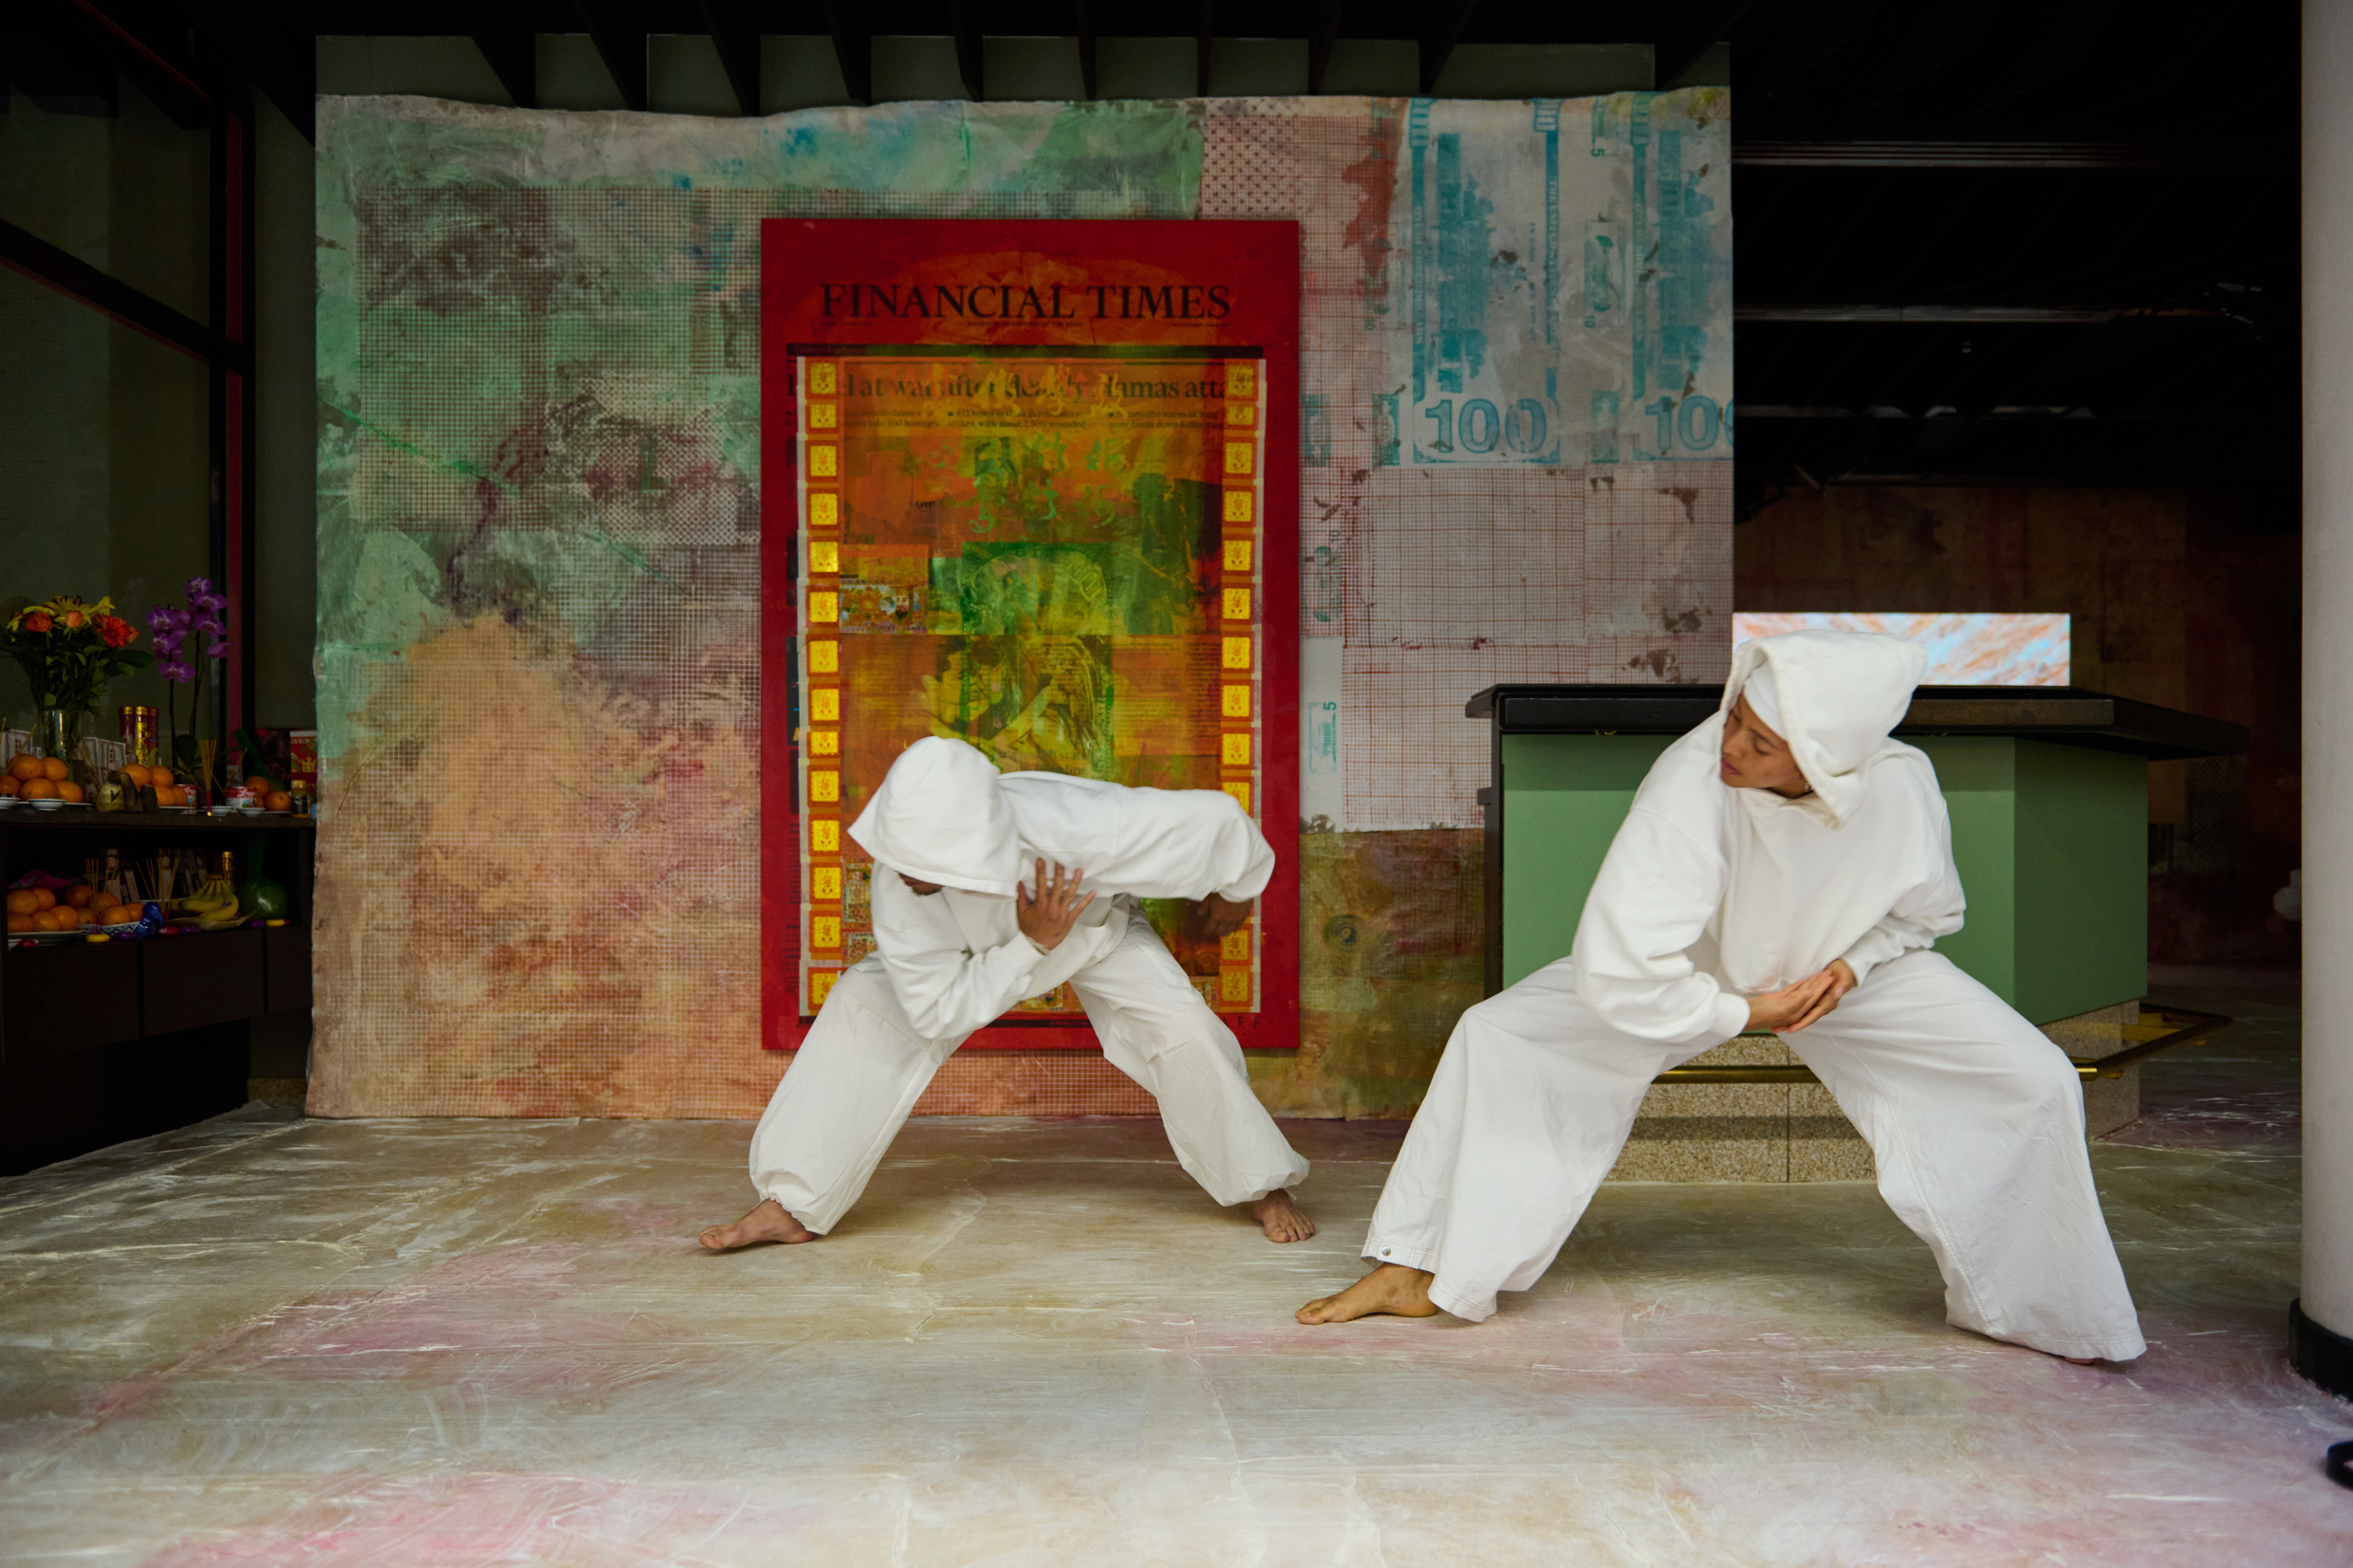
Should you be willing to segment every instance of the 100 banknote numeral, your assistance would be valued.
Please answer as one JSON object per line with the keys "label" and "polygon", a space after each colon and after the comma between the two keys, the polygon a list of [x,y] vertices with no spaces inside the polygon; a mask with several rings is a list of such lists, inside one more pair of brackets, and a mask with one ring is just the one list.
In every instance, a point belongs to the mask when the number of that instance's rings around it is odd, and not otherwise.
{"label": "100 banknote numeral", "polygon": [[[1493,400],[1473,397],[1459,403],[1450,397],[1421,409],[1420,416],[1431,423],[1418,449],[1436,454],[1488,454],[1499,449],[1530,456],[1542,452],[1548,434],[1548,417],[1543,402],[1524,397],[1501,411]],[[1652,456],[1707,452],[1721,440],[1729,446],[1733,440],[1734,406],[1696,394],[1680,398],[1661,396],[1641,408],[1655,422]]]}
{"label": "100 banknote numeral", "polygon": [[1697,394],[1679,399],[1663,396],[1643,406],[1643,413],[1656,419],[1655,452],[1662,457],[1678,446],[1689,452],[1704,452],[1715,446],[1720,434],[1729,446],[1732,439],[1733,405],[1726,402],[1720,409],[1714,399]]}
{"label": "100 banknote numeral", "polygon": [[1499,411],[1493,401],[1481,397],[1463,401],[1458,420],[1454,401],[1451,397],[1422,410],[1422,416],[1434,422],[1436,430],[1422,450],[1438,452],[1465,452],[1481,455],[1495,451],[1499,444],[1510,452],[1532,454],[1542,451],[1549,429],[1545,405],[1531,397],[1514,401],[1508,411]]}

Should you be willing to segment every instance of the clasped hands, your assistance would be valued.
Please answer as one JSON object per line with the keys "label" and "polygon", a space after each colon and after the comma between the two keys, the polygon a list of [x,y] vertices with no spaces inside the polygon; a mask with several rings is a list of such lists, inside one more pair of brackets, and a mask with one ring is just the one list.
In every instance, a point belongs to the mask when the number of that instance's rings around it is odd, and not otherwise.
{"label": "clasped hands", "polygon": [[[1084,870],[1068,870],[1056,863],[1049,878],[1047,860],[1039,857],[1034,862],[1034,895],[1028,886],[1016,886],[1017,922],[1022,933],[1043,950],[1051,950],[1066,936],[1080,915],[1097,895],[1082,891]],[[1213,893],[1194,907],[1207,936],[1217,941],[1239,928],[1250,918],[1251,903],[1230,901]]]}
{"label": "clasped hands", "polygon": [[1747,999],[1750,1012],[1747,1027],[1785,1034],[1801,1031],[1835,1008],[1842,997],[1856,987],[1858,981],[1851,968],[1842,959],[1833,961],[1827,967],[1779,990]]}

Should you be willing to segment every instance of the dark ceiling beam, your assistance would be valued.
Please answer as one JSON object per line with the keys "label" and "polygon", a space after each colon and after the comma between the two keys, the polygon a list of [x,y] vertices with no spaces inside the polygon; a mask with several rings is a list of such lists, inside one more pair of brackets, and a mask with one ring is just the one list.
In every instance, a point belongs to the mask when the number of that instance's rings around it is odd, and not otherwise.
{"label": "dark ceiling beam", "polygon": [[1762,113],[1855,39],[1871,22],[1877,10],[1875,0],[1762,0],[1744,16],[1732,35],[1739,77],[1741,111],[1752,128]]}
{"label": "dark ceiling beam", "polygon": [[110,39],[99,24],[64,0],[46,0],[43,4],[20,5],[10,14],[6,38],[9,57],[0,64],[7,77],[47,113],[110,118],[119,111],[117,74]]}
{"label": "dark ceiling beam", "polygon": [[1887,9],[1839,59],[1840,101],[1823,103],[1822,130],[1834,135],[1868,125],[1882,112],[1903,113],[1920,88],[1949,70],[1966,74],[1973,55],[1984,41],[1997,9],[1982,0],[1912,0],[1911,4]]}
{"label": "dark ceiling beam", "polygon": [[1096,35],[1093,8],[1089,0],[1077,0],[1075,20],[1083,89],[1089,101],[1099,98],[1098,86]]}
{"label": "dark ceiling beam", "polygon": [[1990,76],[1973,83],[1971,106],[1936,128],[1949,134],[1968,125],[1999,120],[1998,112],[2046,88],[2080,76],[2097,50],[2112,45],[2109,17],[2085,9],[2054,7],[2047,22],[2037,30],[2034,49],[2006,51],[2013,74],[2007,81]]}
{"label": "dark ceiling beam", "polygon": [[642,112],[648,108],[647,37],[641,29],[632,26],[620,6],[611,0],[574,0],[577,11],[627,109]]}
{"label": "dark ceiling beam", "polygon": [[1212,62],[1214,34],[1214,0],[1200,0],[1196,42],[1196,97],[1210,97]]}
{"label": "dark ceiling beam", "polygon": [[507,7],[483,0],[457,0],[455,10],[460,22],[493,73],[518,108],[537,108],[536,67],[537,33],[502,25],[510,21]]}
{"label": "dark ceiling beam", "polygon": [[824,0],[825,16],[849,101],[861,106],[875,102],[872,84],[872,36],[865,8],[856,0]]}
{"label": "dark ceiling beam", "polygon": [[248,0],[184,0],[186,11],[198,24],[198,46],[210,59],[216,55],[226,69],[215,71],[213,81],[232,80],[232,71],[241,75],[269,100],[306,140],[315,142],[316,56],[314,33],[295,30],[274,6],[258,6]]}
{"label": "dark ceiling beam", "polygon": [[1308,76],[1308,91],[1310,95],[1322,95],[1330,60],[1339,38],[1343,16],[1343,0],[1318,0],[1309,43]]}
{"label": "dark ceiling beam", "polygon": [[757,27],[746,16],[747,7],[738,0],[700,0],[700,10],[743,116],[755,118],[761,114],[761,42]]}
{"label": "dark ceiling beam", "polygon": [[1752,7],[1757,0],[1697,0],[1694,4],[1663,7],[1659,22],[1660,30],[1654,42],[1654,85],[1661,90],[1694,67]]}
{"label": "dark ceiling beam", "polygon": [[2231,162],[2244,155],[2229,146],[2075,142],[1848,140],[1768,140],[1736,143],[1731,158],[1734,165],[1747,168],[1968,169],[2177,169]]}
{"label": "dark ceiling beam", "polygon": [[971,101],[979,101],[985,99],[984,59],[978,0],[950,0],[949,13],[960,80]]}
{"label": "dark ceiling beam", "polygon": [[1477,0],[1438,0],[1426,15],[1424,28],[1417,39],[1420,90],[1424,95],[1435,94],[1437,80],[1477,6]]}
{"label": "dark ceiling beam", "polygon": [[151,15],[134,17],[113,14],[120,8],[88,0],[72,0],[73,7],[112,40],[115,57],[120,68],[177,127],[191,130],[210,124],[213,93],[199,79],[197,66],[185,56],[185,37],[173,42]]}

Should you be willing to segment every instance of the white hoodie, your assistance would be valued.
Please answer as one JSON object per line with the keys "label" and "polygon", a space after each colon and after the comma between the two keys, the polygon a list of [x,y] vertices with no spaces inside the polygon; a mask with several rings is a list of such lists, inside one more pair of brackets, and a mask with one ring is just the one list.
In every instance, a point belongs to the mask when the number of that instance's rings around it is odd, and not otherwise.
{"label": "white hoodie", "polygon": [[[1213,893],[1238,903],[1258,897],[1272,875],[1274,852],[1234,799],[1221,791],[1138,788],[1051,773],[1000,773],[985,754],[962,741],[930,736],[902,751],[848,833],[876,861],[870,903],[878,951],[909,1021],[925,1038],[943,1039],[981,1028],[1022,999],[1046,994],[1119,944],[1137,898],[1199,898]],[[1098,895],[1064,941],[1043,954],[1018,931],[1015,887],[1031,879],[1037,858],[1085,875],[1084,888]],[[939,894],[918,896],[898,875],[943,885]]]}
{"label": "white hoodie", "polygon": [[1736,651],[1721,708],[1728,712],[1751,673],[1769,667],[1793,755],[1814,793],[1798,799],[1725,785],[1717,769],[1726,717],[1723,710],[1668,747],[1644,780],[1586,899],[1571,956],[1576,994],[1618,1029],[1644,1040],[1705,1045],[1730,1038],[1747,1026],[1747,997],[1774,990],[1843,958],[1861,982],[1877,965],[1960,930],[1965,898],[1952,859],[1948,813],[1929,758],[1888,736],[1906,710],[1925,662],[1918,644],[1874,634],[1804,631],[1751,641]]}

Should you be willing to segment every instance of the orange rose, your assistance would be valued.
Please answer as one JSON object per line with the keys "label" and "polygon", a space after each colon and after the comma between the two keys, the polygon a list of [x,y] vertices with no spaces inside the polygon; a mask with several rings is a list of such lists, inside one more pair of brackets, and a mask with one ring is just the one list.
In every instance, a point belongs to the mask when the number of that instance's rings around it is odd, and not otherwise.
{"label": "orange rose", "polygon": [[25,630],[35,633],[47,633],[52,629],[53,621],[48,614],[39,611],[30,611],[26,614],[23,623]]}
{"label": "orange rose", "polygon": [[69,629],[80,629],[85,624],[85,617],[80,609],[69,609],[65,612],[61,618],[65,625]]}

